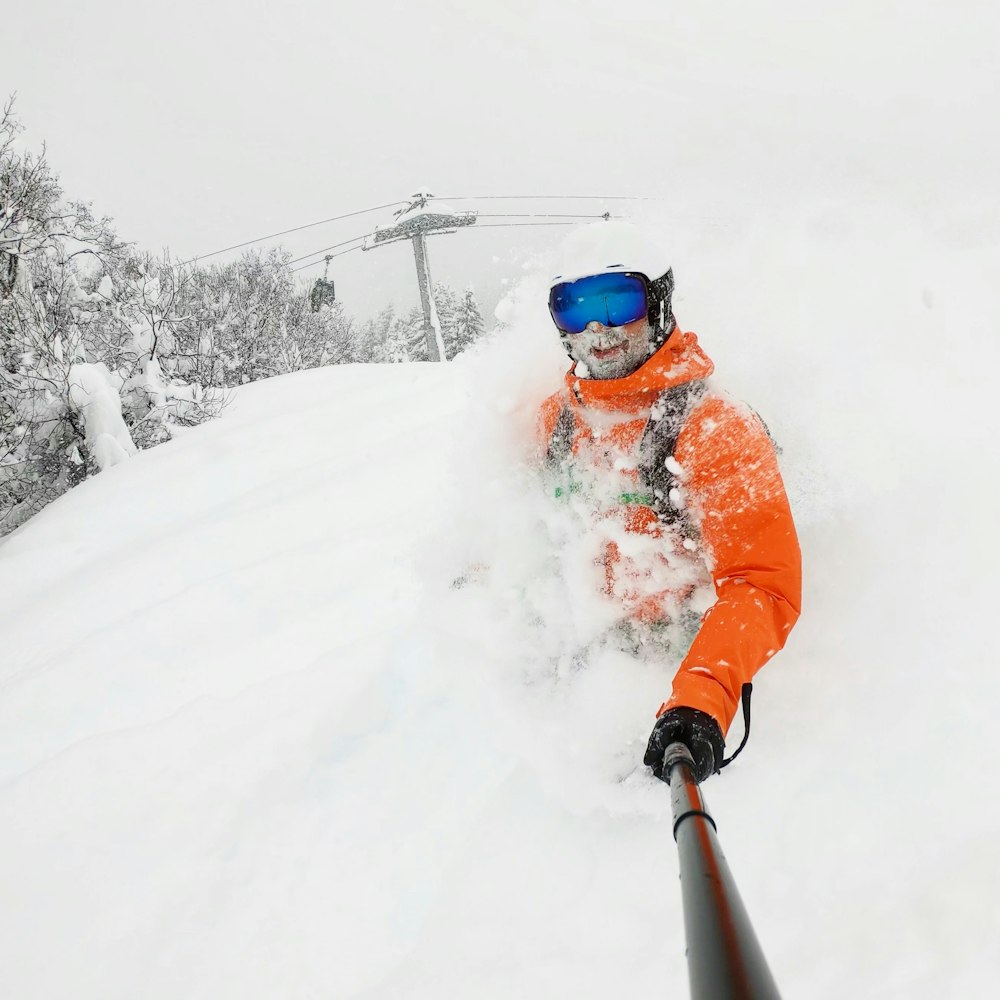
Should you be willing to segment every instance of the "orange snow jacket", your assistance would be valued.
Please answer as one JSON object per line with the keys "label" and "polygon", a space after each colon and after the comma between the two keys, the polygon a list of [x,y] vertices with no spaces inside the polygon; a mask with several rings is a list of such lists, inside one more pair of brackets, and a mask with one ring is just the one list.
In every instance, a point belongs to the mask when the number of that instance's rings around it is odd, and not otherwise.
{"label": "orange snow jacket", "polygon": [[[635,484],[635,492],[622,493],[619,511],[626,531],[660,536],[663,525],[681,522],[687,548],[696,548],[710,571],[717,599],[702,618],[697,634],[676,673],[669,699],[658,708],[657,717],[671,707],[688,706],[711,714],[726,733],[740,703],[742,687],[782,647],[800,612],[801,578],[800,548],[772,442],[759,416],[714,391],[704,382],[715,368],[692,334],[676,330],[651,358],[633,374],[622,379],[588,380],[567,372],[564,388],[543,403],[539,427],[548,462],[599,461],[603,444],[613,447],[615,468],[621,471],[623,454],[632,460],[625,472]],[[667,603],[652,598],[632,610],[635,618],[662,618]],[[619,557],[614,541],[610,543],[606,561],[609,593]]]}

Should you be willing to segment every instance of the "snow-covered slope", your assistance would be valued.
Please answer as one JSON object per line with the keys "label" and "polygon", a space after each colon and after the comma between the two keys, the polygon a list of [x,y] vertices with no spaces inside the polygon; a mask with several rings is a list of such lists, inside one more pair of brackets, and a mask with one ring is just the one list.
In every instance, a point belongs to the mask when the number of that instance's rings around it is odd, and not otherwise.
{"label": "snow-covered slope", "polygon": [[[321,369],[243,388],[220,419],[89,480],[0,544],[0,972],[4,996],[23,998],[453,998],[686,996],[687,985],[677,872],[666,789],[638,765],[655,710],[668,688],[672,665],[603,647],[575,656],[607,623],[587,577],[585,548],[538,489],[526,458],[534,406],[557,383],[563,364],[545,312],[541,270],[528,275],[507,306],[508,329],[453,365]],[[759,675],[752,742],[738,764],[705,786],[723,844],[777,979],[787,997],[961,997],[990,995],[997,967],[1000,807],[989,774],[1000,679],[995,664],[997,273],[996,235],[978,219],[948,227],[894,218],[873,206],[824,205],[787,219],[742,220],[715,232],[676,232],[677,314],[716,359],[720,382],[761,410],[779,441],[805,550],[805,613],[786,650]]]}

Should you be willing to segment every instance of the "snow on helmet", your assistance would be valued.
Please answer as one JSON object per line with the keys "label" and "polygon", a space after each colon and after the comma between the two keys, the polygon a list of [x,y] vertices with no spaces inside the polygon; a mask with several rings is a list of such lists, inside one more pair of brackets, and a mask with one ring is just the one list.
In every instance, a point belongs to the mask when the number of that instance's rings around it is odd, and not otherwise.
{"label": "snow on helmet", "polygon": [[648,233],[631,223],[619,220],[604,220],[577,228],[564,240],[556,256],[555,272],[550,281],[550,289],[559,284],[602,273],[631,272],[641,274],[647,286],[648,308],[648,321],[653,334],[653,346],[660,347],[674,327],[671,298],[674,287],[673,275],[666,249]]}

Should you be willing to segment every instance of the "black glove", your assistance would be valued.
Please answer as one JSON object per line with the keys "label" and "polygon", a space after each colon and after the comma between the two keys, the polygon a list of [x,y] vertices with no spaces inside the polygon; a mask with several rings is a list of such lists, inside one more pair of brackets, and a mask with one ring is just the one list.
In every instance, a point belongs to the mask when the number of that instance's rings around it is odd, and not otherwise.
{"label": "black glove", "polygon": [[724,756],[724,738],[718,722],[711,716],[699,710],[687,707],[668,709],[657,721],[652,731],[644,757],[644,763],[652,768],[654,776],[669,783],[669,773],[663,774],[664,753],[671,743],[678,742],[685,744],[690,751],[695,763],[695,775],[699,783],[720,769]]}

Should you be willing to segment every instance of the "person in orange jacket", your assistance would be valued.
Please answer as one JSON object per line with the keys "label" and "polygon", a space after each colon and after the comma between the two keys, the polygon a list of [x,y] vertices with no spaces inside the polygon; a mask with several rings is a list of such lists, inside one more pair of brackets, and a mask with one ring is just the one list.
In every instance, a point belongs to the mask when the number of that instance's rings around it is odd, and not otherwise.
{"label": "person in orange jacket", "polygon": [[660,706],[643,761],[664,781],[663,758],[667,745],[680,740],[691,750],[699,781],[718,771],[724,761],[725,736],[742,700],[748,718],[749,685],[757,670],[781,649],[800,613],[801,565],[798,540],[771,438],[760,418],[746,406],[725,396],[710,380],[714,367],[693,333],[681,331],[672,312],[673,272],[657,243],[628,222],[604,221],[576,230],[563,245],[559,271],[550,283],[549,310],[572,364],[563,387],[543,404],[539,420],[546,465],[565,485],[556,492],[573,491],[585,480],[599,499],[596,515],[609,537],[603,556],[606,586],[632,621],[661,623],[679,620],[689,611],[702,580],[714,585],[715,600],[701,617],[697,631],[676,672],[669,698]]}

